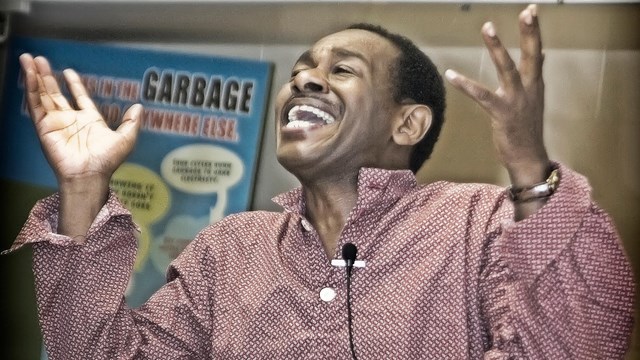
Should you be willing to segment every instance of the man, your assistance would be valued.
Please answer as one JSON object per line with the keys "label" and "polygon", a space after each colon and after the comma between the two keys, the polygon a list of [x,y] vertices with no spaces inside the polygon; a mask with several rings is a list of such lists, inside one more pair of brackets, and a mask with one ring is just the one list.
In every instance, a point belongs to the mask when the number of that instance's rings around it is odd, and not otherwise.
{"label": "man", "polygon": [[[630,268],[610,219],[590,199],[587,181],[563,165],[548,159],[542,136],[543,95],[541,42],[535,5],[520,13],[521,63],[516,67],[488,22],[481,31],[501,82],[495,93],[455,72],[446,71],[449,81],[491,113],[494,143],[513,184],[508,191],[490,185],[439,183],[417,185],[413,172],[428,158],[443,120],[444,90],[434,66],[405,39],[374,26],[361,25],[323,37],[297,60],[290,81],[283,86],[276,100],[277,152],[279,162],[299,179],[302,186],[274,199],[286,209],[282,213],[254,212],[232,215],[202,230],[168,270],[168,283],[139,309],[129,309],[122,300],[135,255],[135,224],[109,188],[109,178],[133,148],[140,121],[141,105],[132,106],[115,132],[106,125],[72,69],[64,72],[77,109],[61,94],[46,59],[23,55],[28,106],[45,153],[59,181],[59,193],[37,204],[12,249],[33,242],[39,315],[50,359],[201,359],[210,358],[233,359],[464,359],[570,359],[621,358],[627,349],[632,323],[633,283]],[[344,268],[331,266],[348,242],[357,245],[357,258],[365,261],[345,282]],[[416,89],[412,81],[426,82],[421,73],[428,77],[426,87]]]}

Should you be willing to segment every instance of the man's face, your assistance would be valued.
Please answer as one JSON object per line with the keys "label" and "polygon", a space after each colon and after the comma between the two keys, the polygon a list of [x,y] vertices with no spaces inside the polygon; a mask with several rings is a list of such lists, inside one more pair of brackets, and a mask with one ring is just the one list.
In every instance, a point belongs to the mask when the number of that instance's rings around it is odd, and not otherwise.
{"label": "man's face", "polygon": [[324,37],[299,58],[293,68],[290,81],[283,86],[276,99],[277,155],[281,164],[295,175],[348,175],[363,166],[375,166],[383,163],[384,154],[392,140],[390,118],[400,107],[392,99],[393,89],[390,73],[399,52],[392,43],[377,34],[362,30],[346,30]]}

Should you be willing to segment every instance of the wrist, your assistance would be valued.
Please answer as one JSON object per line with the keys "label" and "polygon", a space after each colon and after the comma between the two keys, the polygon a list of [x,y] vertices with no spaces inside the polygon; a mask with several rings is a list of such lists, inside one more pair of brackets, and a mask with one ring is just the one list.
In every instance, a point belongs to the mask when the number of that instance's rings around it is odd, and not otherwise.
{"label": "wrist", "polygon": [[76,196],[83,197],[87,200],[97,198],[105,198],[109,190],[109,183],[110,179],[100,175],[91,175],[93,176],[71,177],[62,179],[58,179],[58,190],[61,196],[75,197]]}
{"label": "wrist", "polygon": [[59,188],[60,200],[58,229],[58,233],[72,237],[82,243],[88,231],[95,218],[108,199],[109,193],[109,181],[104,179],[96,177],[92,179],[86,178],[69,179],[65,181],[60,181]]}
{"label": "wrist", "polygon": [[517,186],[513,184],[507,188],[507,193],[514,206],[514,217],[517,222],[535,213],[546,204],[548,199],[556,190],[560,181],[558,169],[554,163],[549,162],[544,168],[546,173],[542,176],[545,180],[536,182],[536,172],[540,171],[539,168],[525,174],[529,175],[517,178],[521,181]]}
{"label": "wrist", "polygon": [[528,187],[546,180],[554,168],[554,164],[546,158],[541,160],[526,162],[512,163],[506,167],[508,172],[511,185],[516,188]]}
{"label": "wrist", "polygon": [[554,193],[558,186],[560,181],[558,169],[552,169],[545,181],[521,187],[509,186],[508,190],[511,200],[515,203],[524,203],[534,201],[545,200]]}

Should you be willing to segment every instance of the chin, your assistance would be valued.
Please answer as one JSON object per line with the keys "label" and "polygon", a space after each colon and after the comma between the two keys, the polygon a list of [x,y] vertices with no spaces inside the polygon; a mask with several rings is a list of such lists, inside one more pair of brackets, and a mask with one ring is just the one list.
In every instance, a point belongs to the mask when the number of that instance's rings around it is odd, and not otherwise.
{"label": "chin", "polygon": [[291,172],[296,168],[301,166],[305,163],[304,158],[299,151],[288,151],[281,149],[277,149],[276,155],[278,162],[286,169]]}
{"label": "chin", "polygon": [[315,173],[322,172],[322,166],[319,158],[306,154],[298,149],[291,149],[296,147],[294,146],[289,146],[289,149],[285,149],[279,148],[276,153],[278,162],[289,172],[295,176],[300,180],[303,178],[307,178],[316,176]]}

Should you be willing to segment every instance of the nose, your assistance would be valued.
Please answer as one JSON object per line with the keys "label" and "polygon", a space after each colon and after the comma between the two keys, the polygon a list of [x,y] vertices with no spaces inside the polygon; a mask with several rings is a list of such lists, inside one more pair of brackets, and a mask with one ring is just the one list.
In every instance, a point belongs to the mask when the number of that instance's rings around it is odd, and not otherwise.
{"label": "nose", "polygon": [[329,87],[326,78],[320,69],[315,68],[299,71],[294,77],[292,84],[292,88],[294,92],[311,92],[328,93]]}

